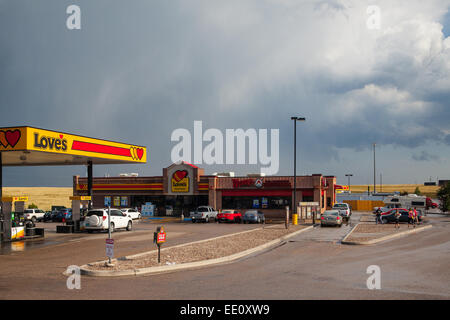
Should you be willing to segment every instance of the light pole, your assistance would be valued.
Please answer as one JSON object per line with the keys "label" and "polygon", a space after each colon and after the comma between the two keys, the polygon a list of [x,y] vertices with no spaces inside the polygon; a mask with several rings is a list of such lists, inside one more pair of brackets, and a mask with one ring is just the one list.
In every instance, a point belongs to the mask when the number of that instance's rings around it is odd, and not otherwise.
{"label": "light pole", "polygon": [[348,179],[349,192],[350,194],[350,177],[354,176],[352,175],[354,174],[346,174],[344,175],[349,178]]}
{"label": "light pole", "polygon": [[[296,125],[297,121],[303,121],[307,120],[303,117],[291,117],[291,121],[292,119],[294,123],[294,195],[292,208],[293,210],[293,215],[297,215],[297,213],[296,208],[297,210],[296,201]],[[293,221],[297,222],[297,218],[295,221],[293,217]],[[314,217],[313,220],[314,222]]]}
{"label": "light pole", "polygon": [[373,143],[373,149],[374,165],[374,185],[373,194],[377,193],[376,192],[376,169],[375,162],[376,164],[375,160],[376,162],[375,155],[375,151],[376,143]]}

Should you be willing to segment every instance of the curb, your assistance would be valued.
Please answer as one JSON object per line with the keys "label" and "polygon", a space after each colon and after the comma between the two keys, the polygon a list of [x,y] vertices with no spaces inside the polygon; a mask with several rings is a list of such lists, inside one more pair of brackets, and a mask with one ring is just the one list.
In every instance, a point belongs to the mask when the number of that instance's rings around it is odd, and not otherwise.
{"label": "curb", "polygon": [[357,242],[359,241],[346,241],[347,237],[351,234],[356,227],[341,241],[342,244],[353,245],[366,245],[375,244],[384,241],[392,239],[413,233],[420,232],[428,229],[432,227],[432,225],[428,225],[426,226],[410,230],[400,232],[389,235],[379,238],[367,241]]}
{"label": "curb", "polygon": [[360,223],[357,223],[346,235],[341,241],[341,244],[346,244],[346,240],[352,233]]}
{"label": "curb", "polygon": [[[310,226],[294,232],[256,247],[252,248],[224,257],[213,259],[184,263],[176,265],[159,266],[119,271],[108,271],[90,270],[86,269],[89,264],[84,265],[80,267],[81,275],[105,277],[128,276],[146,275],[157,274],[181,270],[197,268],[219,264],[230,263],[236,260],[244,257],[273,247],[282,243],[287,239],[305,231],[310,230],[314,226]],[[229,235],[222,236],[183,244],[176,246],[165,248],[166,249],[185,246],[197,243],[204,242],[224,237]],[[151,253],[156,250],[126,257],[124,258],[134,258]],[[245,233],[256,230],[262,229],[263,228],[259,228],[232,234],[233,235]]]}

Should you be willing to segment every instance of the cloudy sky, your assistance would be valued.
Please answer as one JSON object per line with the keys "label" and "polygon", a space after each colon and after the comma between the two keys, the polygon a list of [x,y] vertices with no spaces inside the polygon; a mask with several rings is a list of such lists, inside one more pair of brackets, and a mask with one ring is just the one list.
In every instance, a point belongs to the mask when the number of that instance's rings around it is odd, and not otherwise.
{"label": "cloudy sky", "polygon": [[[148,146],[147,165],[94,166],[95,176],[116,175],[122,172],[137,172],[141,175],[159,175],[171,161],[171,151],[176,143],[171,141],[171,133],[178,128],[185,128],[192,132],[195,119],[203,121],[203,129],[280,129],[280,163],[278,175],[291,175],[293,170],[293,126],[290,116],[306,116],[306,122],[298,123],[298,174],[320,173],[337,176],[339,183],[346,183],[345,173],[353,173],[352,184],[373,184],[373,160],[372,143],[376,142],[377,181],[382,173],[383,183],[416,183],[450,177],[450,0],[307,0],[133,0],[129,1],[109,0],[42,0],[38,1],[0,0],[0,127],[25,125]],[[73,174],[86,175],[85,167],[54,167],[22,168],[4,167],[4,186],[70,186]],[[200,165],[209,173],[220,171],[234,171],[239,174],[259,171],[259,165]],[[81,30],[68,30],[66,8],[74,3],[81,8]]]}

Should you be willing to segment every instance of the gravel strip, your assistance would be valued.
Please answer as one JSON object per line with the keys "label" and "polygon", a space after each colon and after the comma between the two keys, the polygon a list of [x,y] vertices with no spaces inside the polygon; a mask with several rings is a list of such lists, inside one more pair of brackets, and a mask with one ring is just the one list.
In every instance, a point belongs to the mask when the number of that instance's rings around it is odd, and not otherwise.
{"label": "gravel strip", "polygon": [[186,263],[219,258],[224,257],[253,248],[286,235],[293,232],[306,228],[304,225],[290,226],[289,229],[285,229],[284,225],[277,225],[240,234],[232,235],[200,243],[178,247],[170,247],[161,249],[161,264],[157,263],[157,251],[152,251],[145,255],[142,255],[133,259],[113,259],[114,267],[106,266],[104,262],[93,263],[88,265],[86,269],[95,270],[122,271],[157,266]]}
{"label": "gravel strip", "polygon": [[[412,230],[415,229],[411,226],[409,229],[407,224],[400,224],[400,228],[398,229],[395,228],[395,224],[358,224],[352,233],[346,240],[348,242],[356,241],[357,242],[364,242],[380,238],[389,235],[404,231]],[[420,226],[417,226],[416,229],[420,228]]]}

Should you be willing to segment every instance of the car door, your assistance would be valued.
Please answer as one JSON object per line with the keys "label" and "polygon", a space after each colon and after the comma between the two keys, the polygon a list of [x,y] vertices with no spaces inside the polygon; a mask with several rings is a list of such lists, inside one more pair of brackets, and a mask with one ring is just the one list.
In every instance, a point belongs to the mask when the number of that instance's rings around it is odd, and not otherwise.
{"label": "car door", "polygon": [[408,211],[406,210],[400,210],[401,215],[400,220],[402,222],[409,222]]}
{"label": "car door", "polygon": [[116,218],[118,221],[118,228],[125,228],[127,225],[128,219],[128,215],[123,213],[122,211],[118,210],[116,210],[116,214],[117,214]]}

